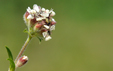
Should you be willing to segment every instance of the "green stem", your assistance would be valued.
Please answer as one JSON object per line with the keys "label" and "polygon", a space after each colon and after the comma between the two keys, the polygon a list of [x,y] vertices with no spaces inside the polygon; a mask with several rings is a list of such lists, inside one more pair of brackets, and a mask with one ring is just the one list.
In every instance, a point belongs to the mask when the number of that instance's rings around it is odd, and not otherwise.
{"label": "green stem", "polygon": [[28,37],[20,51],[16,59],[15,60],[15,65],[17,61],[20,57],[21,57],[25,50],[32,37],[30,36],[28,36]]}
{"label": "green stem", "polygon": [[[28,44],[32,38],[29,34],[28,37],[21,49],[16,59],[15,60],[15,66],[17,61],[20,57],[21,57],[25,50]],[[9,68],[8,71],[15,71],[13,70]],[[15,68],[16,70],[16,65]]]}

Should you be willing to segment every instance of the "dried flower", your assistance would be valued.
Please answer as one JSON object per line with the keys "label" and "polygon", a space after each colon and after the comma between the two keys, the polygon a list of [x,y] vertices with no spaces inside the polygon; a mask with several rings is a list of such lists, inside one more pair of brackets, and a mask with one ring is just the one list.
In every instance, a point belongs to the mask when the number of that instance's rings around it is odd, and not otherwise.
{"label": "dried flower", "polygon": [[50,10],[43,8],[42,8],[39,6],[35,4],[34,3],[33,8],[32,10],[29,6],[27,9],[27,11],[24,15],[24,20],[28,28],[28,31],[31,36],[44,37],[45,39],[45,41],[47,41],[51,39],[51,35],[50,37],[51,34],[51,31],[56,29],[55,28],[56,21],[52,18],[55,14],[55,13],[52,9]]}
{"label": "dried flower", "polygon": [[24,65],[24,63],[25,65],[28,60],[28,57],[24,55],[25,56],[20,57],[17,62],[16,65],[16,67],[20,67]]}

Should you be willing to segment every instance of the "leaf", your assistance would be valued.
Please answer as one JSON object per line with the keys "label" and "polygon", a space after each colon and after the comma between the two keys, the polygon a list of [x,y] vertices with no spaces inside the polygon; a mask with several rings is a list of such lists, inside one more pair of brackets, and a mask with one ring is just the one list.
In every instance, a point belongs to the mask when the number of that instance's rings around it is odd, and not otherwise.
{"label": "leaf", "polygon": [[9,71],[15,71],[15,63],[14,63],[12,54],[10,50],[7,46],[4,47],[6,47],[9,58],[7,60],[11,61],[10,62]]}
{"label": "leaf", "polygon": [[9,58],[13,60],[13,58],[12,54],[10,50],[7,46],[5,46],[7,50]]}
{"label": "leaf", "polygon": [[9,58],[10,59],[6,59],[10,61],[10,66],[9,67],[10,71],[15,71],[15,64],[13,60]]}
{"label": "leaf", "polygon": [[42,37],[36,37],[39,39],[40,43],[43,39]]}
{"label": "leaf", "polygon": [[28,33],[28,31],[26,27],[23,32],[26,33]]}

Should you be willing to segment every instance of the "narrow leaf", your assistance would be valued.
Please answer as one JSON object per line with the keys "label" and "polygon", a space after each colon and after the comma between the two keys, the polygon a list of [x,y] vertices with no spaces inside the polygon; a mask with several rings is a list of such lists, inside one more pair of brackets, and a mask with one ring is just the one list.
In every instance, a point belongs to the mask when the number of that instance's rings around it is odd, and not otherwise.
{"label": "narrow leaf", "polygon": [[37,37],[41,43],[42,40],[44,39],[40,37]]}
{"label": "narrow leaf", "polygon": [[10,71],[15,71],[15,64],[13,60],[9,58],[10,59],[6,59],[10,61],[10,68],[9,66]]}
{"label": "narrow leaf", "polygon": [[24,33],[28,33],[27,29],[24,29],[23,33],[24,31]]}
{"label": "narrow leaf", "polygon": [[13,60],[13,58],[12,54],[10,50],[7,46],[5,46],[7,50],[9,58]]}

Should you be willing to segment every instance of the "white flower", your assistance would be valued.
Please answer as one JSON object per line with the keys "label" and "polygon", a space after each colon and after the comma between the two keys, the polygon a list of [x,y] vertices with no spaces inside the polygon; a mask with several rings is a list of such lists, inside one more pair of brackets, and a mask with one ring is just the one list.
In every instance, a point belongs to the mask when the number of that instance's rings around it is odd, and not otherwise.
{"label": "white flower", "polygon": [[47,30],[46,32],[44,32],[42,33],[44,38],[45,38],[45,41],[47,41],[53,38],[48,34]]}
{"label": "white flower", "polygon": [[34,4],[33,7],[33,9],[37,11],[38,12],[40,12],[40,9],[38,5]]}
{"label": "white flower", "polygon": [[50,16],[54,16],[55,14],[55,13],[52,9],[50,12]]}
{"label": "white flower", "polygon": [[45,11],[45,8],[42,8],[42,11]]}
{"label": "white flower", "polygon": [[47,36],[45,39],[45,41],[47,41],[53,38],[51,36]]}
{"label": "white flower", "polygon": [[55,30],[55,25],[53,25],[50,27],[50,31]]}
{"label": "white flower", "polygon": [[[42,37],[43,36],[46,42],[47,41],[49,40],[52,39],[51,36],[51,31],[56,29],[55,28],[56,21],[52,18],[55,14],[56,13],[52,10],[54,9],[49,10],[44,8],[42,8],[39,6],[35,4],[34,3],[33,8],[32,10],[29,6],[27,9],[27,11],[24,15],[24,19],[27,25],[29,31],[30,30],[30,32],[29,33],[34,36],[34,35],[38,37]],[[33,30],[30,29],[32,29],[33,27]],[[37,24],[39,25],[36,25]],[[39,34],[41,35],[38,35]]]}

